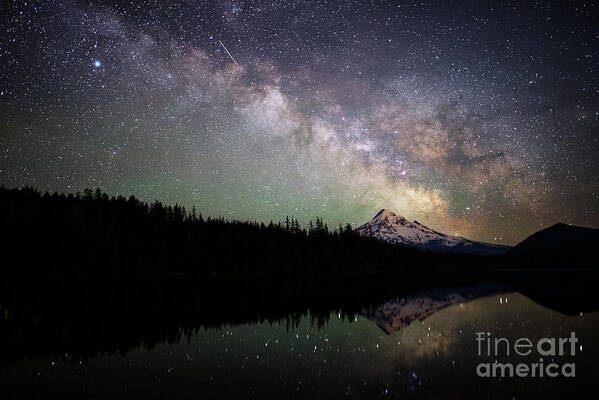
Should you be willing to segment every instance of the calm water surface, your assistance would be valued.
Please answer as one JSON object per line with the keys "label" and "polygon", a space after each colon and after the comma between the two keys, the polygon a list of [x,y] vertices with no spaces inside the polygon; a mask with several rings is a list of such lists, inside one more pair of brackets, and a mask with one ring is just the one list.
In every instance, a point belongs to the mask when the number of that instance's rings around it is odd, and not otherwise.
{"label": "calm water surface", "polygon": [[[445,295],[432,300],[426,295],[403,302],[396,300],[350,319],[333,312],[321,327],[306,314],[297,326],[289,327],[284,323],[269,322],[209,329],[201,328],[174,344],[160,344],[151,348],[141,346],[124,354],[100,355],[85,361],[74,360],[67,353],[60,358],[26,360],[0,368],[0,386],[5,398],[173,398],[177,397],[302,398],[455,398],[475,396],[479,398],[559,398],[576,393],[580,398],[599,376],[599,312],[567,315],[545,308],[517,292],[489,294],[469,301]],[[543,337],[560,338],[575,332],[578,339],[574,355],[557,356],[552,359],[556,364],[575,363],[575,377],[497,377],[485,378],[477,376],[476,367],[481,362],[539,363],[539,355],[535,349],[529,357],[515,355],[512,348],[508,357],[503,346],[498,356],[479,355],[475,332],[490,332],[491,338],[504,337],[512,343],[524,336],[535,342]]]}

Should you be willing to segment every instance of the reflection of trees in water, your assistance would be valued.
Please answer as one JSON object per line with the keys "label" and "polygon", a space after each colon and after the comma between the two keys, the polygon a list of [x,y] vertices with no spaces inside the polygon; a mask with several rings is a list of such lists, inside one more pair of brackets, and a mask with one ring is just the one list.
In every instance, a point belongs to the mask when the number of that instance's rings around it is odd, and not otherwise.
{"label": "reflection of trees in water", "polygon": [[150,349],[160,343],[176,344],[184,338],[190,339],[197,330],[249,323],[275,322],[284,324],[290,329],[297,327],[302,317],[310,313],[312,324],[320,328],[328,321],[332,311],[352,320],[365,305],[382,301],[382,294],[370,293],[362,283],[353,281],[306,285],[294,280],[271,282],[270,287],[251,280],[210,281],[204,284],[197,280],[185,278],[172,278],[170,282],[133,281],[116,283],[112,280],[94,280],[93,285],[71,280],[56,285],[32,282],[3,292],[0,302],[11,317],[0,322],[1,362],[12,363],[23,357],[62,356],[67,353],[72,359],[86,359],[100,353],[124,352],[140,346]]}
{"label": "reflection of trees in water", "polygon": [[[284,324],[289,329],[295,329],[303,317],[309,314],[313,325],[321,329],[333,314],[352,320],[359,314],[364,314],[383,306],[390,299],[403,299],[407,302],[415,302],[423,292],[429,297],[435,287],[455,287],[469,281],[471,285],[486,281],[482,293],[493,292],[493,286],[487,286],[488,277],[454,277],[443,275],[419,283],[399,282],[382,279],[325,279],[312,282],[299,280],[218,280],[203,281],[185,277],[159,281],[143,280],[118,281],[105,278],[86,281],[67,279],[59,283],[33,281],[15,285],[0,285],[0,311],[8,318],[0,319],[0,363],[10,364],[26,357],[60,357],[66,354],[73,360],[86,359],[98,354],[124,352],[141,346],[148,349],[162,343],[175,344],[184,339],[189,340],[198,330],[264,322]],[[566,279],[548,278],[541,282],[534,276],[527,277],[517,274],[516,284],[525,295],[529,289],[536,294],[542,286],[552,293],[552,302],[542,303],[548,306],[559,302],[561,312],[565,307],[586,310],[598,309],[599,305],[574,294],[586,289],[579,287],[569,291]],[[558,291],[551,289],[557,282],[566,289]],[[444,290],[440,293],[451,293],[457,289]],[[586,278],[587,286],[595,280]]]}

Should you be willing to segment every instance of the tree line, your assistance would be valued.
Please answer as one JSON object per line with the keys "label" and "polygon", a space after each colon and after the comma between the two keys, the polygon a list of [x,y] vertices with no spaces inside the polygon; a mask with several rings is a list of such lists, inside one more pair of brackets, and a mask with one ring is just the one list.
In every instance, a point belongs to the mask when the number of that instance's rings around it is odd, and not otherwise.
{"label": "tree line", "polygon": [[58,279],[65,276],[85,278],[100,275],[119,277],[159,277],[165,274],[176,274],[203,277],[217,277],[230,276],[271,278],[377,274],[400,273],[408,268],[415,270],[426,266],[462,264],[465,257],[430,254],[412,248],[389,244],[355,234],[349,224],[331,230],[320,216],[303,228],[295,217],[287,217],[283,223],[227,220],[221,217],[205,217],[193,207],[190,211],[179,205],[164,205],[159,201],[148,203],[139,200],[135,197],[111,196],[99,189],[72,194],[44,193],[30,187],[10,189],[2,187],[0,191],[0,221],[3,227],[4,258],[14,260],[5,266],[5,274],[27,276],[31,273]]}

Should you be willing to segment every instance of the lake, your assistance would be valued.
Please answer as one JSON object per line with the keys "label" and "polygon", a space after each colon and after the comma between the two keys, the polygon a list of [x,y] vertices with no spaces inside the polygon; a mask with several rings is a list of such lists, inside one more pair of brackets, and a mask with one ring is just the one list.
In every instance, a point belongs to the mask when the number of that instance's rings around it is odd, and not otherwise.
{"label": "lake", "polygon": [[[309,311],[282,318],[237,324],[224,323],[217,326],[199,325],[171,329],[159,339],[142,337],[139,343],[119,347],[119,351],[103,351],[97,348],[83,358],[80,354],[24,355],[0,366],[0,387],[4,398],[157,398],[206,397],[233,398],[468,398],[518,399],[544,397],[563,398],[593,388],[599,375],[599,312],[589,312],[583,307],[573,311],[571,304],[565,312],[554,311],[507,287],[486,285],[448,289],[432,289],[370,305],[359,312],[346,313],[341,310],[315,315]],[[497,368],[497,376],[481,377],[479,364],[487,364],[491,373],[496,362],[505,365],[504,377]],[[529,376],[516,376],[517,364],[524,364]],[[543,338],[549,338],[540,348],[546,355],[541,357],[536,343]],[[563,355],[559,355],[559,338],[563,338]],[[517,355],[514,345],[520,339],[518,351],[529,355]],[[540,364],[536,369],[535,377],[531,376],[532,364]],[[114,335],[112,327],[105,332],[109,339]],[[94,327],[101,338],[102,323]],[[495,338],[501,338],[495,355]],[[515,368],[511,378],[508,363]],[[563,374],[563,364],[571,365]],[[575,333],[576,341],[571,340],[571,332]],[[525,337],[533,345],[527,347]]]}

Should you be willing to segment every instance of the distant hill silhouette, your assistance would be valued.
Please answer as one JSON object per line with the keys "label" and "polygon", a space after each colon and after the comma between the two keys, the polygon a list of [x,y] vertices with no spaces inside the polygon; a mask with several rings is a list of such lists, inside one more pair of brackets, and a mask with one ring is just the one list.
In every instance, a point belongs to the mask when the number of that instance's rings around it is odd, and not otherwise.
{"label": "distant hill silhouette", "polygon": [[585,267],[594,267],[597,262],[596,251],[599,244],[599,229],[588,228],[558,223],[531,235],[508,252],[508,257],[512,260],[517,260],[519,265],[540,266],[538,265],[568,267],[572,266]]}

